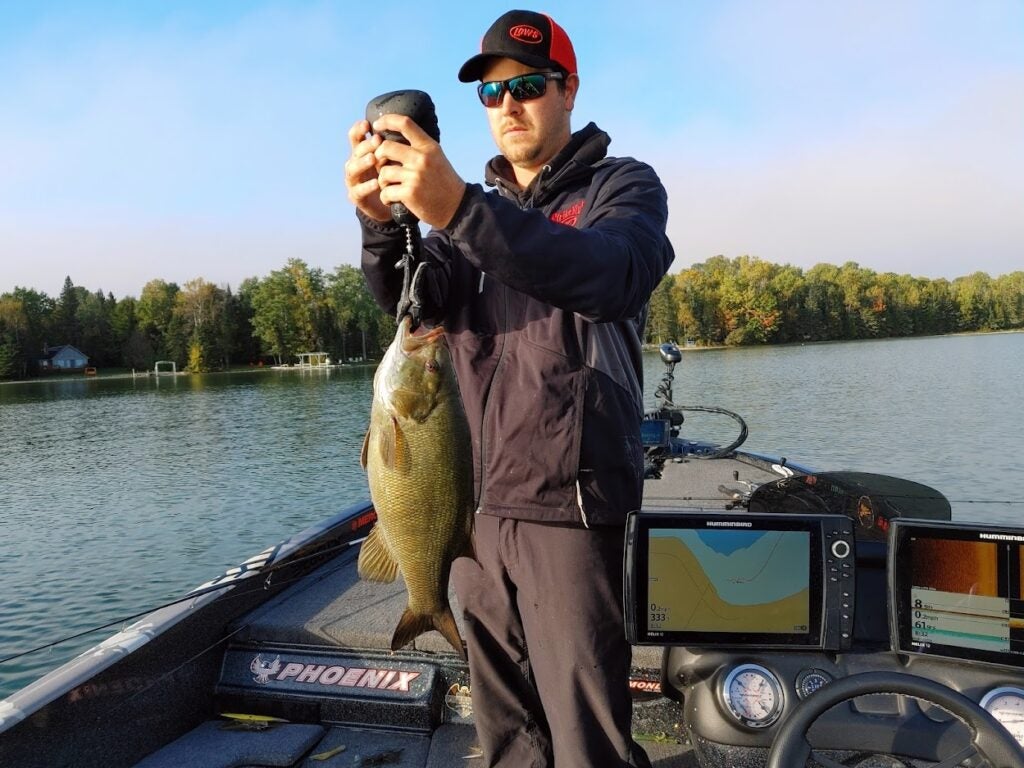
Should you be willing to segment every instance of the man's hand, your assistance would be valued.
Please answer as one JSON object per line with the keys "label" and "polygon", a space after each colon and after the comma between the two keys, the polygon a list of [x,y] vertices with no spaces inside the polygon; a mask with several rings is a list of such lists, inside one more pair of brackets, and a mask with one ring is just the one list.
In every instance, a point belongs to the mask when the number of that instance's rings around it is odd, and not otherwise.
{"label": "man's hand", "polygon": [[367,120],[360,120],[351,127],[348,134],[352,152],[345,164],[345,179],[349,200],[368,217],[379,222],[391,222],[390,206],[381,201],[378,176],[380,163],[374,153],[383,140],[376,134],[366,137],[371,128]]}
{"label": "man's hand", "polygon": [[[379,200],[386,209],[391,203],[401,202],[422,221],[436,228],[446,227],[453,218],[465,192],[465,183],[456,173],[438,143],[432,139],[408,116],[395,114],[384,114],[372,124],[375,131],[396,131],[406,138],[408,145],[395,141],[382,141],[375,134],[376,180],[380,188]],[[366,167],[366,162],[360,159],[359,164]]]}

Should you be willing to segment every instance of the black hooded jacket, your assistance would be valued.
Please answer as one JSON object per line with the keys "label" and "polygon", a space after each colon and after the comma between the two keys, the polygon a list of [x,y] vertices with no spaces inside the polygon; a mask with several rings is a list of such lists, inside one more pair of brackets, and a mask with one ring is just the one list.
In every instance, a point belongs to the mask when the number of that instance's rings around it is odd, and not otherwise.
{"label": "black hooded jacket", "polygon": [[[633,159],[606,157],[609,137],[592,123],[580,130],[525,191],[507,182],[507,161],[499,156],[488,164],[485,177],[493,192],[470,184],[449,226],[433,230],[421,240],[423,257],[431,262],[421,291],[426,319],[443,324],[471,430],[478,509],[481,513],[539,521],[619,525],[641,502],[643,461],[639,430],[643,409],[641,344],[648,300],[675,257],[666,234],[667,193],[652,168]],[[395,268],[406,243],[402,228],[372,221],[359,215],[363,226],[362,265],[371,291],[384,310],[395,311],[401,288],[401,272]]]}

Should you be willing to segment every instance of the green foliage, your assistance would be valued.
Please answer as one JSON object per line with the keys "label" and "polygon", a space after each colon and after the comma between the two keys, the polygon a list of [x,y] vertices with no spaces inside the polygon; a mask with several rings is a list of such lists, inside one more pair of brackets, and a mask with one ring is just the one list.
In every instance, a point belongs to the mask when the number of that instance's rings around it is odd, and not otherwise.
{"label": "green foliage", "polygon": [[[366,359],[368,355],[368,342],[371,349],[380,348],[379,337],[382,323],[386,324],[386,317],[377,306],[367,286],[362,271],[352,266],[342,265],[327,277],[327,304],[332,316],[340,348],[337,358],[341,360]],[[392,322],[390,328],[392,336],[396,327]]]}
{"label": "green foliage", "polygon": [[731,260],[718,256],[672,276],[671,299],[682,335],[704,345],[732,345],[875,338],[948,333],[958,331],[998,330],[1024,327],[1024,273],[1017,272],[994,279],[981,272],[949,282],[888,273],[879,274],[850,261],[839,267],[820,263],[806,272],[789,265],[779,266],[745,255]]}
{"label": "green foliage", "polygon": [[0,380],[14,378],[18,369],[18,352],[17,348],[14,344],[0,340]]}
{"label": "green foliage", "polygon": [[231,355],[230,343],[233,320],[230,313],[230,291],[198,278],[187,282],[176,295],[172,312],[173,327],[179,343],[188,349],[188,370],[193,371],[206,371],[213,367],[228,367]]}
{"label": "green foliage", "polygon": [[183,362],[183,348],[179,326],[174,317],[175,300],[179,290],[178,285],[154,278],[145,285],[136,304],[137,327],[146,337],[156,359],[170,359],[180,363]]}
{"label": "green foliage", "polygon": [[[283,363],[299,352],[323,351],[339,361],[377,358],[390,343],[396,330],[394,318],[377,308],[359,268],[343,265],[328,274],[293,258],[281,269],[243,281],[237,293],[197,278],[180,286],[158,279],[147,282],[138,299],[87,291],[67,277],[58,300],[21,286],[0,296],[0,380],[36,375],[44,345],[72,344],[85,352],[96,367],[122,366],[139,370],[151,369],[156,360],[172,360],[191,371],[220,369],[238,362],[255,364],[268,355]],[[664,278],[651,296],[646,335],[649,344],[670,340],[708,345],[737,345],[869,338],[1024,328],[1024,271],[993,278],[980,271],[951,281],[874,272],[850,261],[842,265],[819,264],[806,271],[745,256],[732,259],[717,256]]]}
{"label": "green foliage", "polygon": [[311,271],[305,263],[297,259],[291,259],[284,269],[274,271],[265,279],[257,284],[252,293],[253,316],[251,321],[256,336],[262,340],[265,352],[273,356],[278,363],[288,361],[300,352],[319,351],[319,340],[316,336],[315,320],[319,312],[319,303],[322,299],[322,276],[319,270]]}
{"label": "green foliage", "polygon": [[206,372],[208,369],[205,362],[203,346],[199,340],[193,340],[189,346],[189,355],[188,359],[187,370],[192,373],[197,373]]}
{"label": "green foliage", "polygon": [[677,314],[674,309],[673,288],[675,281],[672,275],[666,275],[652,294],[650,302],[647,326],[647,342],[658,344],[668,341],[677,341],[680,336],[680,328]]}

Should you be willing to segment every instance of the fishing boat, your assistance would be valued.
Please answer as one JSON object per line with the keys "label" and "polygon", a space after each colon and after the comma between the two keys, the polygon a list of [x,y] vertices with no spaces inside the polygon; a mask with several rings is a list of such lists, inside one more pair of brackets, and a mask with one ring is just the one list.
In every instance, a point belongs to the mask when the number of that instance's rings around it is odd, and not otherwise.
{"label": "fishing boat", "polygon": [[[715,408],[682,408],[672,403],[672,370],[681,353],[664,344],[665,375],[658,388],[659,404],[641,424],[647,459],[644,507],[630,516],[624,564],[626,631],[633,645],[634,733],[658,768],[761,766],[780,768],[811,765],[875,767],[1024,766],[1024,529],[952,523],[950,504],[938,491],[907,480],[863,472],[833,472],[740,449],[747,429],[740,416]],[[0,767],[130,768],[268,766],[394,766],[430,768],[483,765],[475,738],[469,669],[439,634],[429,632],[401,651],[390,651],[391,634],[407,600],[402,586],[361,582],[355,570],[359,549],[377,517],[370,501],[359,501],[143,617],[0,703]],[[738,438],[723,447],[686,435],[686,410],[710,410],[736,419]]]}

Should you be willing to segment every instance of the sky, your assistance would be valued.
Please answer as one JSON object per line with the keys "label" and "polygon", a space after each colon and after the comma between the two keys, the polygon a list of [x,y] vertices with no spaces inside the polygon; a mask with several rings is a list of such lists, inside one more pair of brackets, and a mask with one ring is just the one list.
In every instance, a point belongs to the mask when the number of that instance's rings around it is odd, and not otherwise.
{"label": "sky", "polygon": [[[463,180],[478,184],[495,149],[473,86],[457,82],[456,73],[495,18],[523,2],[294,2],[162,0],[46,2],[0,2],[0,294],[22,286],[58,296],[66,277],[90,290],[137,297],[150,279],[184,283],[197,277],[234,288],[247,277],[263,278],[293,257],[326,271],[359,261],[359,231],[342,181],[350,128],[374,96],[406,87],[428,91],[436,104],[443,146]],[[857,0],[680,0],[642,3],[549,1],[529,8],[549,13],[568,32],[576,49],[581,85],[572,119],[574,130],[594,121],[611,135],[610,155],[637,157],[653,166],[667,188],[675,273],[716,255],[746,255],[803,268],[854,261],[874,271],[951,279],[980,270],[996,276],[1024,268],[1024,5],[1017,0]]]}

